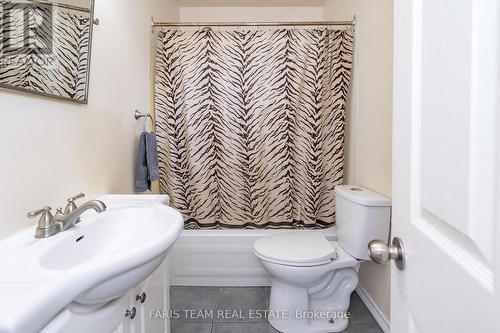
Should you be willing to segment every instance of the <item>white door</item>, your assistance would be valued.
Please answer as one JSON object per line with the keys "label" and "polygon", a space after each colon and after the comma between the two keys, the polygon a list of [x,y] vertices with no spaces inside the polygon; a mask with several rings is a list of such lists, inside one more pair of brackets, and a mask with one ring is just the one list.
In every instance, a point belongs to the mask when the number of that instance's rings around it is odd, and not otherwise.
{"label": "white door", "polygon": [[499,170],[500,164],[499,53],[499,0],[395,0],[394,93],[393,235],[403,239],[406,255],[406,268],[401,272],[392,264],[392,297],[391,328],[393,333],[500,332],[500,229]]}

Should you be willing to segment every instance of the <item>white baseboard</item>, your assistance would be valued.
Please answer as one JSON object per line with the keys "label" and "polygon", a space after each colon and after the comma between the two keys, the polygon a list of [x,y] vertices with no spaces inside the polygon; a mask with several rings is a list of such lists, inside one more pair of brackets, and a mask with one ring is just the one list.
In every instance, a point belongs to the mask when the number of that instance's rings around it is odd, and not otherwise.
{"label": "white baseboard", "polygon": [[370,312],[381,328],[384,333],[390,333],[390,323],[383,313],[371,297],[367,292],[359,283],[355,291],[366,306]]}

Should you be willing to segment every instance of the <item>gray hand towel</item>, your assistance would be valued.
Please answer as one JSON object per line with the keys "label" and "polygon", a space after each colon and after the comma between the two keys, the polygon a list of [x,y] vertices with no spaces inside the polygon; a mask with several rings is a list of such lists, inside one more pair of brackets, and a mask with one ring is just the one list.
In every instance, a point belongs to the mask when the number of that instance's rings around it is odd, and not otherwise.
{"label": "gray hand towel", "polygon": [[144,192],[147,190],[151,190],[151,182],[159,179],[159,174],[158,159],[156,138],[154,133],[143,132],[140,136],[139,146],[137,160],[136,177],[134,187],[136,192]]}
{"label": "gray hand towel", "polygon": [[156,136],[155,133],[145,133],[146,143],[146,154],[148,169],[148,177],[150,182],[155,181],[159,179],[159,169],[158,156]]}

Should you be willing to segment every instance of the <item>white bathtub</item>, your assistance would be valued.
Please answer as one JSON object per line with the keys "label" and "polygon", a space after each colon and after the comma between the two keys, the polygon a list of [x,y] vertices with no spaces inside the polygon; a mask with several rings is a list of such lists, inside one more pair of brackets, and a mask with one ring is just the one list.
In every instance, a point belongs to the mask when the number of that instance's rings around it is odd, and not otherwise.
{"label": "white bathtub", "polygon": [[[253,244],[258,238],[272,234],[286,232],[286,228],[279,230],[185,230],[170,251],[169,255],[170,267],[170,285],[185,286],[258,286],[270,285],[270,279],[253,253]],[[328,240],[336,240],[336,227],[322,230]]]}

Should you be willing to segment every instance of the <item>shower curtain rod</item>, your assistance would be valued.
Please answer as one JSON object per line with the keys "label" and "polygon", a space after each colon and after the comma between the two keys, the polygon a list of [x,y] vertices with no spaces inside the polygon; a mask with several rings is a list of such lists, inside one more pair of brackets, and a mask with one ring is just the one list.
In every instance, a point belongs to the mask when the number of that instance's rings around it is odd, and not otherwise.
{"label": "shower curtain rod", "polygon": [[46,1],[40,0],[28,0],[29,3],[39,4],[41,5],[45,5],[62,8],[72,10],[88,13],[90,13],[90,9],[73,5],[55,2]]}
{"label": "shower curtain rod", "polygon": [[274,22],[159,22],[151,21],[151,25],[153,29],[157,27],[209,27],[211,26],[230,27],[249,26],[253,27],[268,26],[350,26],[354,27],[356,24],[356,17],[354,16],[352,20],[346,21],[306,21]]}

